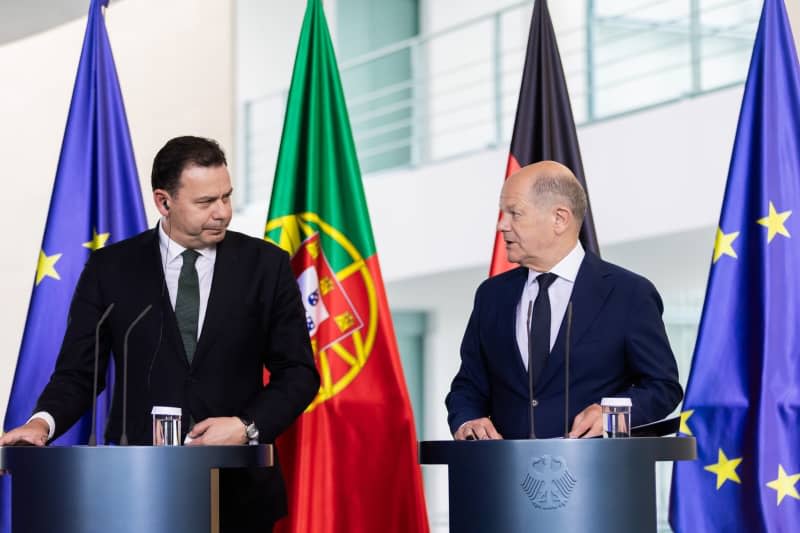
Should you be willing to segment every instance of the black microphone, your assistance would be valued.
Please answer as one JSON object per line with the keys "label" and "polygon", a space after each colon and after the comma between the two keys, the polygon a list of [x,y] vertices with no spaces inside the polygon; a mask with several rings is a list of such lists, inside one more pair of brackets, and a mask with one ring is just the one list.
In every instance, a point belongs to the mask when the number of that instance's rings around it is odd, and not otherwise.
{"label": "black microphone", "polygon": [[528,404],[529,408],[529,413],[530,431],[529,438],[534,439],[536,438],[534,426],[534,407],[533,403],[534,399],[534,375],[532,365],[532,353],[533,347],[531,342],[532,340],[530,335],[531,327],[532,312],[533,300],[530,300],[528,305],[527,318],[528,346],[528,374],[529,396],[529,400]]}
{"label": "black microphone", "polygon": [[126,428],[127,424],[127,390],[128,350],[128,342],[129,336],[134,327],[137,325],[152,308],[152,304],[149,304],[135,319],[128,328],[125,333],[123,343],[123,387],[122,410],[122,431],[120,439],[120,445],[124,446],[128,446],[128,440]]}
{"label": "black microphone", "polygon": [[99,362],[99,339],[100,327],[108,317],[114,306],[114,303],[111,303],[102,314],[96,325],[95,336],[94,363],[93,385],[92,410],[91,431],[88,443],[89,446],[96,446],[96,417],[98,386]]}
{"label": "black microphone", "polygon": [[569,376],[570,366],[571,335],[572,323],[572,301],[570,300],[567,307],[566,316],[565,352],[565,393],[564,416],[564,435],[566,439],[569,435],[569,400],[570,380]]}

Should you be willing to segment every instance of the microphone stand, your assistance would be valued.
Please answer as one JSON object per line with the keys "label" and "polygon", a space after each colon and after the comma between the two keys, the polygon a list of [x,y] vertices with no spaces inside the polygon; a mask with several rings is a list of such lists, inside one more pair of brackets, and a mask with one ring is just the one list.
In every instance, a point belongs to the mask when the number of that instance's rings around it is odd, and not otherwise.
{"label": "microphone stand", "polygon": [[96,435],[96,417],[98,386],[99,362],[99,342],[100,328],[107,318],[114,307],[114,303],[111,303],[106,309],[96,324],[95,335],[94,358],[93,390],[92,403],[92,410],[91,431],[88,442],[88,446],[96,446],[97,442]]}
{"label": "microphone stand", "polygon": [[532,353],[533,349],[530,331],[531,327],[532,311],[533,301],[529,301],[527,317],[528,316],[527,324],[528,338],[528,369],[529,401],[529,416],[530,428],[529,439],[536,439],[534,424],[534,375],[532,363]]}
{"label": "microphone stand", "polygon": [[569,435],[569,402],[570,380],[570,362],[571,340],[572,318],[572,301],[570,300],[567,307],[566,316],[567,321],[566,325],[565,346],[565,386],[564,423],[564,436],[566,439]]}
{"label": "microphone stand", "polygon": [[120,445],[124,446],[128,446],[127,428],[127,390],[128,350],[128,342],[129,336],[134,327],[137,325],[152,308],[152,304],[149,304],[136,318],[127,329],[124,336],[123,347],[123,387],[122,410],[122,433],[120,439]]}

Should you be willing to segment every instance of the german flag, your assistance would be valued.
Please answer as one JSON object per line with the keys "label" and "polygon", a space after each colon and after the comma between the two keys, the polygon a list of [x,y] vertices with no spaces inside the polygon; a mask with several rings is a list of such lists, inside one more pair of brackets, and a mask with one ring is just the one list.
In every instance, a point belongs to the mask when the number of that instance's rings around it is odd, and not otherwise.
{"label": "german flag", "polygon": [[[506,178],[522,167],[542,160],[554,160],[570,168],[588,193],[570,100],[556,39],[546,0],[537,0],[533,10],[523,74],[506,172]],[[517,266],[508,262],[502,236],[498,233],[495,240],[489,276],[497,275]],[[584,248],[600,255],[590,204],[589,202],[580,235],[580,240]]]}

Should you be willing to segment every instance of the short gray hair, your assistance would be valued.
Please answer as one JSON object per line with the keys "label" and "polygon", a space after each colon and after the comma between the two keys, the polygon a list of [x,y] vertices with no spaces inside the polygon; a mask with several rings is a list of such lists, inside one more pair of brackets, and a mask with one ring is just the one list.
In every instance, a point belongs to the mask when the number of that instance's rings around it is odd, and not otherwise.
{"label": "short gray hair", "polygon": [[580,229],[587,209],[588,200],[585,192],[579,181],[572,174],[561,173],[539,175],[532,185],[532,192],[534,203],[541,205],[552,205],[557,199],[565,201],[576,220]]}

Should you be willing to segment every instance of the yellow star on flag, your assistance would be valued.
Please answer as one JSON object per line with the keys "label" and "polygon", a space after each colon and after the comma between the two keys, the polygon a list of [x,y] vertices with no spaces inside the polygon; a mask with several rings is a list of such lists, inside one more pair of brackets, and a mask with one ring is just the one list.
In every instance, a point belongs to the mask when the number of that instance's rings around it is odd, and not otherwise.
{"label": "yellow star on flag", "polygon": [[681,412],[680,417],[680,425],[679,432],[688,435],[693,435],[693,434],[687,423],[689,418],[694,414],[694,410],[689,410]]}
{"label": "yellow star on flag", "polygon": [[768,228],[768,244],[772,241],[776,234],[780,234],[790,239],[790,235],[785,226],[785,222],[792,213],[791,210],[778,213],[775,208],[771,200],[769,203],[769,214],[765,217],[758,220],[757,223]]}
{"label": "yellow star on flag", "polygon": [[54,266],[57,261],[61,258],[62,254],[56,254],[49,256],[46,255],[41,249],[38,261],[36,277],[36,285],[38,286],[45,277],[50,277],[60,281],[60,277]]}
{"label": "yellow star on flag", "polygon": [[736,472],[736,469],[742,461],[742,457],[738,458],[728,459],[721,448],[718,451],[718,462],[704,467],[704,469],[717,475],[716,486],[718,491],[726,481],[729,480],[741,484],[741,480]]}
{"label": "yellow star on flag", "polygon": [[102,233],[98,234],[95,227],[93,230],[93,236],[91,240],[82,244],[82,246],[89,249],[93,251],[104,247],[108,239],[109,239],[110,233]]}
{"label": "yellow star on flag", "polygon": [[721,228],[718,228],[715,241],[713,259],[713,263],[716,263],[723,255],[727,255],[737,259],[737,255],[732,246],[733,241],[739,236],[739,232],[734,232],[727,234],[722,232]]}
{"label": "yellow star on flag", "polygon": [[787,475],[782,465],[779,465],[778,478],[766,484],[768,487],[777,491],[777,505],[780,505],[784,497],[788,495],[796,499],[800,500],[800,495],[794,485],[800,480],[800,473],[792,475]]}

